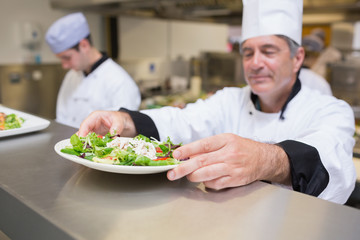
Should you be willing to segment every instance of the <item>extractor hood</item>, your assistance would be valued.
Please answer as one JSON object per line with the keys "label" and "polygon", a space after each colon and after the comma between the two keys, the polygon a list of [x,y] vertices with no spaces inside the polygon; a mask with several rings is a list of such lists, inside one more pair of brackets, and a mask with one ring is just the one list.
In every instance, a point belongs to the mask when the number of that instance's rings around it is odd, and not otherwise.
{"label": "extractor hood", "polygon": [[50,3],[53,8],[80,11],[85,11],[94,12],[106,15],[128,15],[159,18],[172,19],[193,20],[198,21],[227,22],[231,19],[237,21],[241,20],[242,4],[242,0],[75,0],[50,0]]}
{"label": "extractor hood", "polygon": [[[50,3],[53,8],[89,12],[95,12],[100,14],[116,16],[121,15],[127,15],[159,18],[218,22],[232,24],[241,24],[242,8],[242,0],[75,0],[50,0]],[[309,14],[333,14],[340,13],[344,15],[347,20],[360,20],[360,0],[304,0],[304,15]]]}

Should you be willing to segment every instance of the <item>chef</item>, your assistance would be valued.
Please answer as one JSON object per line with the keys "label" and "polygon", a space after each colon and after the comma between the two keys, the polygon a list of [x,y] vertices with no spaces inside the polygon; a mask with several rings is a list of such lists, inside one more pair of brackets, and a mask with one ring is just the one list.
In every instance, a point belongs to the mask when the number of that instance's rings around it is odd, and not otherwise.
{"label": "chef", "polygon": [[312,70],[308,68],[302,67],[300,71],[299,78],[301,82],[301,84],[310,88],[315,89],[322,93],[323,94],[332,95],[332,92],[331,87],[327,80]]}
{"label": "chef", "polygon": [[117,112],[101,111],[92,113],[81,125],[78,133],[81,137],[92,131],[102,134],[115,131],[123,136],[134,136],[139,133],[165,140],[168,136],[174,141],[186,144],[174,151],[173,156],[178,159],[188,159],[166,174],[169,180],[175,180],[187,176],[188,180],[195,182],[203,182],[208,188],[219,189],[241,186],[260,180],[265,181],[300,192],[338,203],[345,203],[354,188],[356,177],[352,157],[354,126],[354,115],[348,103],[301,85],[297,75],[304,58],[304,50],[301,46],[302,16],[302,0],[244,0],[241,52],[243,56],[244,73],[248,86],[241,88],[224,88],[205,100],[199,100],[193,104],[189,104],[183,109],[168,107],[137,112],[124,109]]}
{"label": "chef", "polygon": [[321,29],[317,28],[312,31],[312,33],[302,38],[302,45],[307,53],[306,53],[302,69],[301,67],[299,78],[302,84],[314,89],[318,90],[324,94],[332,95],[331,87],[327,80],[322,76],[315,72],[311,67],[315,59],[315,55],[319,55],[324,46],[325,31]]}
{"label": "chef", "polygon": [[123,68],[103,53],[99,52],[91,43],[90,30],[85,16],[81,13],[73,13],[59,19],[51,25],[46,34],[46,40],[51,49],[61,61],[62,65],[64,69],[70,69],[67,73],[58,94],[56,110],[56,120],[63,124],[78,128],[83,120],[94,110],[119,110],[122,106],[132,110],[137,110],[140,104],[141,99],[139,89],[133,80]]}

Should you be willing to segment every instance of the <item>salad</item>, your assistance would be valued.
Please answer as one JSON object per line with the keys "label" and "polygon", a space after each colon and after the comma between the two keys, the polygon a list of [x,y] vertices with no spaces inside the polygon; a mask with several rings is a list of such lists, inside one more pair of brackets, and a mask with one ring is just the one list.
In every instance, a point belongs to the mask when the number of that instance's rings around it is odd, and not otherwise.
{"label": "salad", "polygon": [[15,114],[8,114],[8,115],[2,112],[0,112],[0,130],[8,130],[12,129],[19,128],[21,127],[25,120]]}
{"label": "salad", "polygon": [[152,166],[175,165],[180,163],[180,160],[174,159],[171,153],[182,144],[173,144],[168,136],[167,142],[160,142],[155,139],[151,139],[141,134],[133,138],[125,138],[118,135],[110,135],[110,132],[104,136],[96,135],[98,134],[92,132],[85,137],[80,137],[75,134],[71,136],[70,141],[71,145],[61,149],[61,152],[73,155],[95,162],[108,164],[132,166]]}

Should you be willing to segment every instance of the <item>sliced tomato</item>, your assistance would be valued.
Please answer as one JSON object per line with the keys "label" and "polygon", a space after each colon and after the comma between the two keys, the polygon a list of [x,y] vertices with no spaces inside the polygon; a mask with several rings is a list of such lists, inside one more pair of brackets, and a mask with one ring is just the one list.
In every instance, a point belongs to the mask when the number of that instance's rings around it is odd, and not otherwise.
{"label": "sliced tomato", "polygon": [[116,157],[108,156],[103,158],[105,159],[112,160],[112,161],[116,161],[118,159]]}
{"label": "sliced tomato", "polygon": [[165,160],[169,159],[169,157],[164,157],[162,158],[155,159],[152,161],[156,161]]}
{"label": "sliced tomato", "polygon": [[158,153],[162,153],[162,151],[160,147],[156,147],[156,152]]}
{"label": "sliced tomato", "polygon": [[0,111],[0,130],[4,130],[5,128],[5,120],[6,116],[5,113],[1,113]]}

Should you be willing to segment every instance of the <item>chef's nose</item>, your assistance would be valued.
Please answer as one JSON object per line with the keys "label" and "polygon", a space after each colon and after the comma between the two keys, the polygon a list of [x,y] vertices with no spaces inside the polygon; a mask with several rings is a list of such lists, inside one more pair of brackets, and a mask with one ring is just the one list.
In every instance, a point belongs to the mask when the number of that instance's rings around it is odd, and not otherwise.
{"label": "chef's nose", "polygon": [[263,56],[260,51],[255,51],[251,59],[251,67],[256,69],[257,68],[261,68],[263,65],[264,64],[263,60]]}

